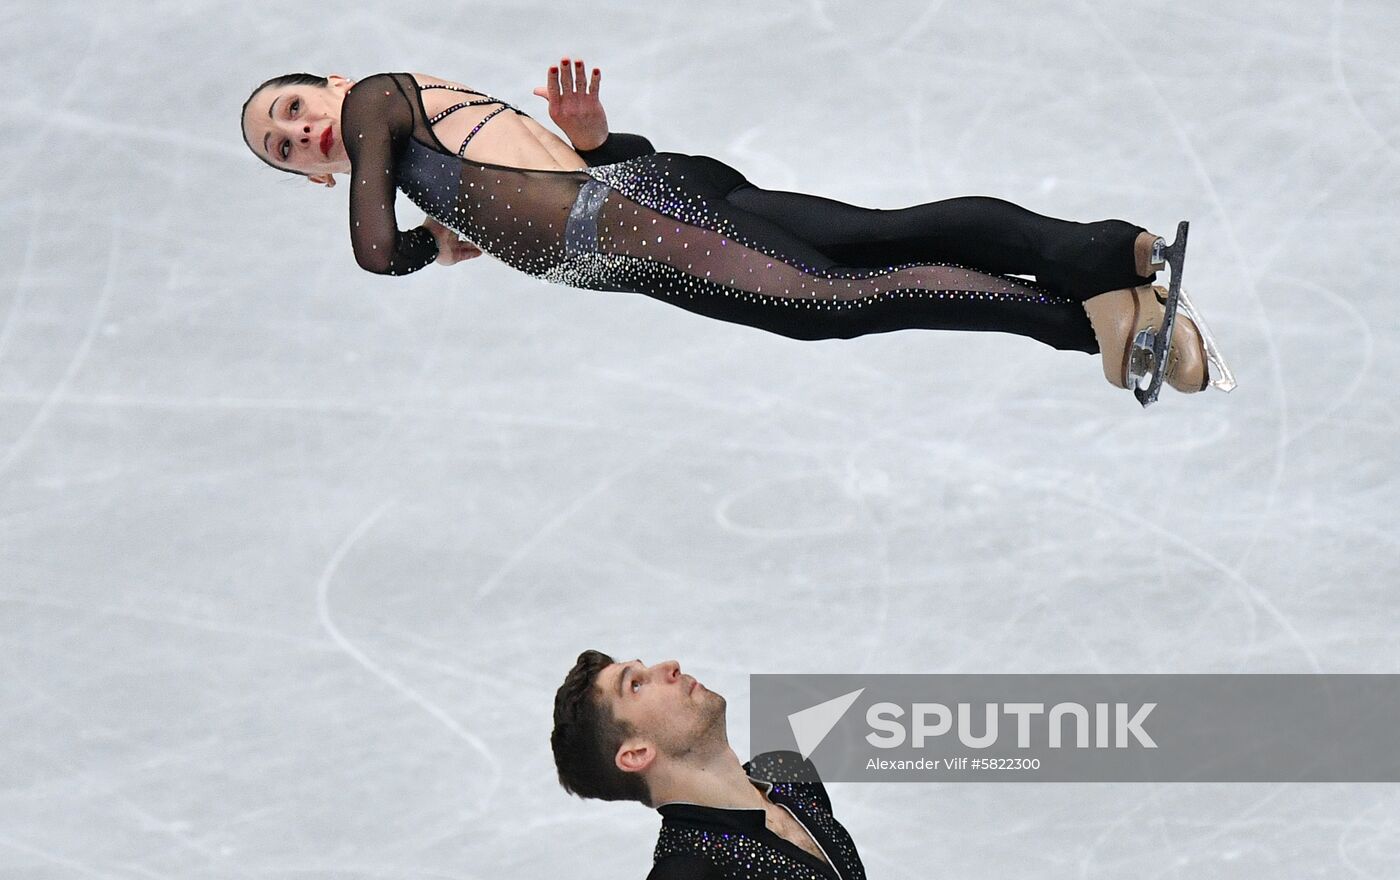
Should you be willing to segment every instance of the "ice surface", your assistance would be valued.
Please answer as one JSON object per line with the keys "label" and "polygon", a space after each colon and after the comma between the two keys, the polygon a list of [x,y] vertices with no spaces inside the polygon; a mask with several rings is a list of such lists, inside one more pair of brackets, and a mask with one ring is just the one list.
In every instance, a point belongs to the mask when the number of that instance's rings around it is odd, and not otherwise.
{"label": "ice surface", "polygon": [[[756,3],[60,3],[4,7],[0,219],[0,876],[7,878],[365,878],[643,877],[657,821],[645,808],[568,799],[555,785],[547,745],[551,693],[583,647],[654,661],[671,655],[730,700],[734,746],[746,754],[748,672],[1396,672],[1399,659],[1396,261],[1400,258],[1400,7],[1388,2]],[[703,319],[645,298],[550,287],[484,259],[395,279],[359,271],[347,241],[344,197],[267,169],[239,141],[236,112],[252,85],[278,72],[428,71],[475,85],[548,119],[532,90],[565,52],[604,68],[603,97],[614,129],[645,133],[660,149],[717,156],[758,183],[887,208],[963,194],[994,194],[1069,219],[1119,216],[1165,232],[1192,220],[1187,284],[1232,361],[1240,389],[1188,399],[1170,392],[1149,412],[1103,382],[1098,361],[1009,336],[907,332],[845,342],[801,343]],[[1400,864],[1400,794],[1394,786],[840,785],[832,795],[874,878],[1392,878]]]}

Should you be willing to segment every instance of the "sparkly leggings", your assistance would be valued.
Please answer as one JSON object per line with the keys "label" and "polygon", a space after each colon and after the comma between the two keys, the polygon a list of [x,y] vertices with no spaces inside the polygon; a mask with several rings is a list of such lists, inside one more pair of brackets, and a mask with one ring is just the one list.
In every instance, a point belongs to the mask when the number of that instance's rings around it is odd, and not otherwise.
{"label": "sparkly leggings", "polygon": [[863,208],[816,196],[760,189],[727,164],[708,156],[659,153],[589,170],[602,189],[582,188],[570,216],[578,234],[571,240],[572,253],[597,252],[597,262],[578,256],[567,267],[595,266],[600,277],[559,278],[565,283],[639,292],[706,316],[804,340],[846,338],[909,329],[996,331],[1029,337],[1058,349],[1097,353],[1098,345],[1082,303],[1098,293],[1144,283],[1136,273],[1134,243],[1142,228],[1117,219],[1081,224],[1045,217],[999,199],[980,197],[957,198],[895,210]]}
{"label": "sparkly leggings", "polygon": [[735,208],[776,225],[824,256],[832,265],[870,267],[911,262],[950,262],[1000,275],[1034,275],[1038,285],[1073,303],[1038,307],[1042,318],[1029,334],[1025,327],[1001,323],[1003,312],[968,302],[969,315],[957,322],[968,329],[1001,330],[1032,336],[1056,348],[1096,353],[1099,349],[1081,302],[1097,294],[1150,281],[1136,273],[1134,243],[1142,228],[1118,219],[1079,223],[1042,216],[1007,201],[988,197],[960,197],[894,210],[865,208],[818,196],[762,189],[745,181],[724,195],[727,202]]}

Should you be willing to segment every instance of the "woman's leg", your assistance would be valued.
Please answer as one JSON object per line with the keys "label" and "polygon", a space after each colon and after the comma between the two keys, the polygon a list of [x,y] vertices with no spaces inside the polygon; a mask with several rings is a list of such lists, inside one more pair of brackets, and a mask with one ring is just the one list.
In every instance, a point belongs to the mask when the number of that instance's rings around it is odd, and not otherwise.
{"label": "woman's leg", "polygon": [[[727,186],[712,186],[710,178],[722,171],[702,162],[685,164],[688,197],[701,197],[704,208],[689,220],[660,213],[618,193],[609,196],[598,218],[600,254],[642,258],[610,267],[621,289],[635,290],[709,317],[753,326],[798,339],[845,338],[915,328],[1007,332],[1032,338],[1058,349],[1097,353],[1098,346],[1085,310],[1077,300],[1055,294],[1034,283],[961,266],[904,260],[886,268],[843,265],[785,228],[723,199]],[[674,178],[680,179],[680,168],[672,168]]]}
{"label": "woman's leg", "polygon": [[868,209],[826,198],[791,192],[764,190],[744,181],[726,194],[728,203],[780,226],[843,265],[872,267],[911,262],[950,262],[1004,275],[1034,275],[1041,286],[1055,293],[1081,302],[1102,292],[1149,283],[1152,277],[1137,275],[1134,245],[1143,228],[1118,220],[1078,223],[1043,216],[1003,200],[989,197],[961,197],[899,209]]}

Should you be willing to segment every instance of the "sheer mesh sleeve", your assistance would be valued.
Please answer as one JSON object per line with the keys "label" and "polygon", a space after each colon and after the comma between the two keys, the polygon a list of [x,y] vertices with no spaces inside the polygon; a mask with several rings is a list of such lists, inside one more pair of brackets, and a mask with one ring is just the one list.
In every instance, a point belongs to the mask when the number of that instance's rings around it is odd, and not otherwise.
{"label": "sheer mesh sleeve", "polygon": [[392,76],[380,74],[358,81],[346,96],[342,108],[341,133],[352,166],[350,201],[351,236],[356,260],[362,268],[378,274],[401,275],[417,271],[435,260],[438,250],[433,234],[421,227],[402,233],[398,228],[395,213],[396,182],[393,171],[395,143],[411,135],[414,120],[412,109]]}
{"label": "sheer mesh sleeve", "polygon": [[593,150],[577,151],[579,156],[585,160],[589,166],[594,166],[612,164],[656,152],[650,141],[642,136],[628,133],[610,132],[604,142]]}

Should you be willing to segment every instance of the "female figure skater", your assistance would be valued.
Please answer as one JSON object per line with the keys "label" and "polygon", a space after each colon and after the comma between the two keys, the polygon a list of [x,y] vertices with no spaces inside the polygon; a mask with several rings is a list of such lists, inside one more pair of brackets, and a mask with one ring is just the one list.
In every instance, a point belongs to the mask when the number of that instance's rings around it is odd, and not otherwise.
{"label": "female figure skater", "polygon": [[[447,266],[485,251],[515,268],[546,280],[584,288],[642,293],[704,315],[801,339],[844,338],[908,328],[1004,331],[1027,336],[1059,349],[1101,353],[1105,378],[1120,389],[1137,385],[1145,369],[1131,351],[1136,334],[1160,326],[1165,290],[1152,286],[1164,243],[1157,235],[1121,220],[1078,223],[1048,218],[1001,200],[983,197],[957,198],[895,210],[866,209],[811,195],[758,189],[731,167],[709,157],[656,151],[642,136],[609,132],[599,97],[601,72],[565,58],[535,94],[548,99],[551,117],[572,142],[572,147],[511,105],[448,80],[422,74],[382,73],[360,80],[295,74],[271,79],[253,91],[241,113],[244,141],[264,162],[330,188],[343,173],[350,185],[350,233],[357,262],[368,271],[398,276],[436,262]],[[1183,302],[1165,364],[1165,381],[1182,393],[1234,385],[1200,320]],[[421,227],[399,231],[394,206],[396,187],[429,215]]]}

